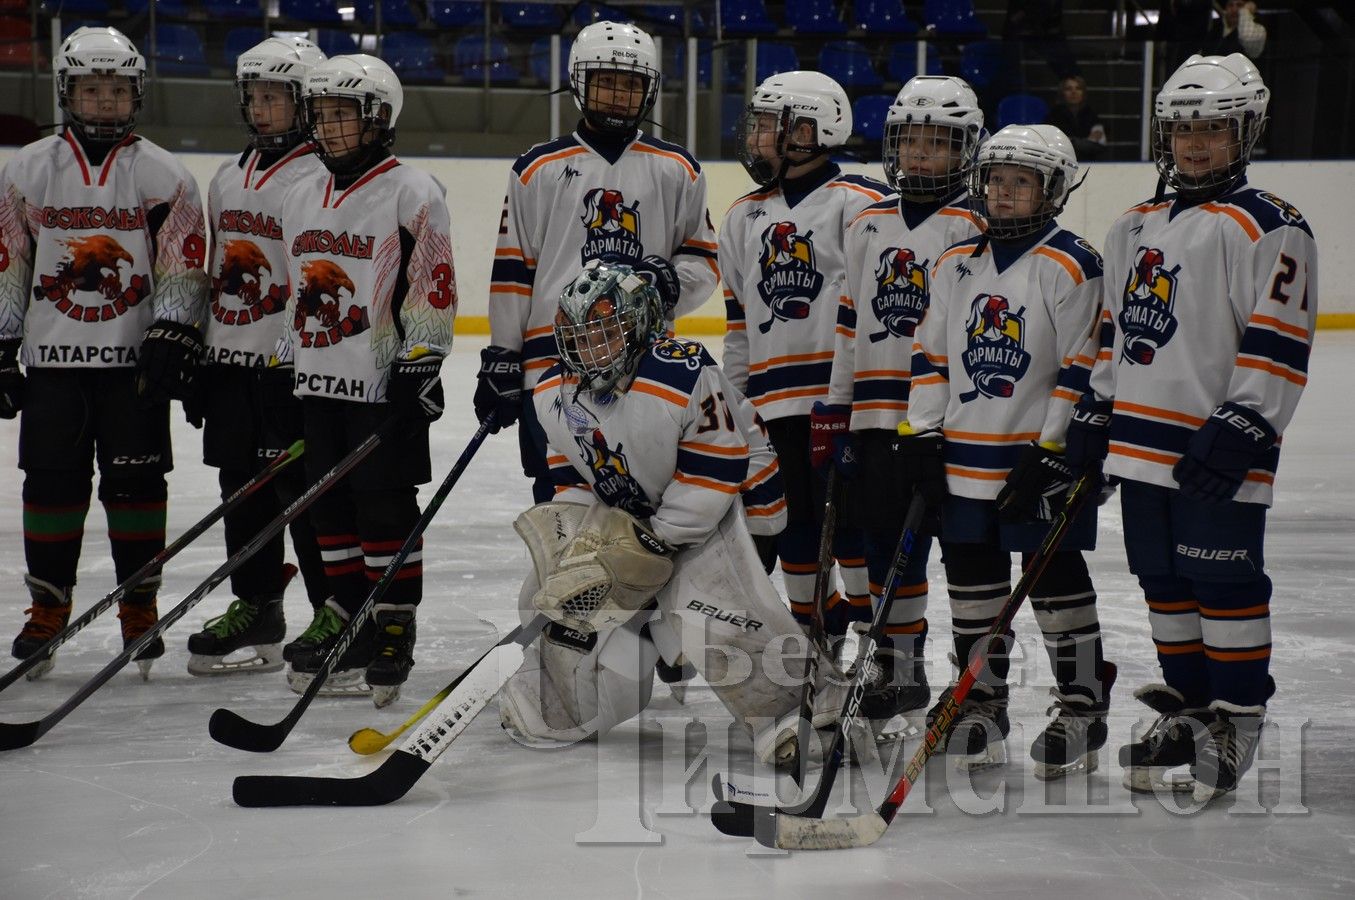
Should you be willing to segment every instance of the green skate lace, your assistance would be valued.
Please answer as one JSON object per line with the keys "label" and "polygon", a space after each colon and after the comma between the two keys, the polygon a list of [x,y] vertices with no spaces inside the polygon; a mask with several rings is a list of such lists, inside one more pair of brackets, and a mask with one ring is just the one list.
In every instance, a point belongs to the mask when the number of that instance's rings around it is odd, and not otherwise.
{"label": "green skate lace", "polygon": [[342,631],[345,624],[338,614],[329,607],[323,605],[318,607],[312,621],[302,634],[298,640],[318,644]]}
{"label": "green skate lace", "polygon": [[232,634],[245,630],[253,621],[258,611],[255,607],[242,600],[237,599],[233,601],[223,615],[208,621],[203,628],[219,638],[224,638]]}

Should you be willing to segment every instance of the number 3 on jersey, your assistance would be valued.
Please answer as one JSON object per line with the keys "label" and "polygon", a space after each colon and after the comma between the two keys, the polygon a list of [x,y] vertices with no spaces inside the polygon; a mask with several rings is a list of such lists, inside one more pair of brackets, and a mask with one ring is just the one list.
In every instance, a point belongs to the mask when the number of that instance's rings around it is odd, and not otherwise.
{"label": "number 3 on jersey", "polygon": [[428,303],[436,309],[446,309],[453,301],[455,293],[451,266],[445,262],[434,267],[431,274],[434,288],[428,295]]}
{"label": "number 3 on jersey", "polygon": [[733,418],[724,399],[722,392],[717,392],[713,397],[708,396],[701,401],[701,410],[705,418],[699,428],[698,434],[721,429],[721,419],[725,430],[734,431],[734,425]]}

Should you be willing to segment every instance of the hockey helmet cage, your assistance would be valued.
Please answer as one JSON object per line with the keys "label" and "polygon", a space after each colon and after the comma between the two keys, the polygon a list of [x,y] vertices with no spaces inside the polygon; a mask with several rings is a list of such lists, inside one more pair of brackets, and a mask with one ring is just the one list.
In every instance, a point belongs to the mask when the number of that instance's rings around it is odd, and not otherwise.
{"label": "hockey helmet cage", "polygon": [[[60,106],[67,120],[76,126],[86,138],[98,141],[117,141],[127,136],[132,130],[144,97],[145,59],[132,42],[118,30],[110,27],[83,26],[71,33],[61,45],[55,65]],[[129,78],[132,94],[132,113],[127,119],[117,121],[87,120],[76,110],[72,93],[73,79],[85,75],[117,75]]]}
{"label": "hockey helmet cage", "polygon": [[[975,93],[967,82],[957,77],[921,75],[910,79],[899,92],[886,113],[882,151],[883,168],[888,182],[892,188],[906,195],[924,198],[943,198],[962,188],[983,136],[984,117]],[[917,139],[939,128],[949,129],[951,161],[945,172],[937,174],[921,172],[909,156],[919,151]]]}
{"label": "hockey helmet cage", "polygon": [[608,393],[634,372],[643,353],[664,334],[665,320],[660,296],[653,284],[628,265],[592,260],[562,292],[554,325],[554,333],[560,358],[565,369],[579,378],[579,390]]}
{"label": "hockey helmet cage", "polygon": [[[583,28],[574,39],[567,61],[571,95],[587,123],[599,131],[615,133],[631,133],[650,114],[658,96],[662,78],[660,63],[654,42],[650,35],[633,25],[600,20]],[[639,96],[630,95],[627,109],[591,107],[588,100],[588,84],[594,73],[616,72],[638,76],[640,80]]]}

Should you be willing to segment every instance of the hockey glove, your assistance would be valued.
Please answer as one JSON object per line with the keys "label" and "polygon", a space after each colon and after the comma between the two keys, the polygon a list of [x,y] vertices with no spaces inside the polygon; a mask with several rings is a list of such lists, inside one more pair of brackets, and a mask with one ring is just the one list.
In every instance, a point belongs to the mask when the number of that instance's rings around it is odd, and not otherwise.
{"label": "hockey glove", "polygon": [[416,345],[405,357],[397,358],[393,364],[386,397],[394,406],[397,413],[407,421],[415,423],[433,423],[441,417],[445,405],[443,389],[440,379],[440,368],[445,355],[440,351],[425,345]]}
{"label": "hockey glove", "polygon": [[203,350],[202,334],[195,326],[159,319],[148,328],[143,338],[137,366],[137,392],[143,403],[153,405],[174,399],[183,400],[191,397],[196,369]]}
{"label": "hockey glove", "polygon": [[513,424],[521,412],[523,389],[523,376],[521,352],[500,346],[489,346],[481,350],[481,362],[473,402],[476,418],[482,421],[492,412],[498,412],[495,421],[489,433],[496,433],[502,428]]}
{"label": "hockey glove", "polygon": [[646,279],[657,289],[662,303],[665,316],[671,318],[681,296],[681,284],[675,268],[668,259],[651,253],[632,265],[636,272]]}
{"label": "hockey glove", "polygon": [[842,478],[849,481],[855,474],[858,458],[855,436],[849,431],[850,409],[844,405],[828,405],[821,402],[814,402],[810,418],[810,459],[812,467],[817,471],[826,473],[826,467],[830,464],[834,465]]}
{"label": "hockey glove", "polygon": [[1277,434],[1268,421],[1259,413],[1229,401],[1218,407],[1189,440],[1185,453],[1172,470],[1183,494],[1198,500],[1216,502],[1231,500],[1245,480],[1249,470],[1276,442]]}
{"label": "hockey glove", "polygon": [[1108,400],[1096,400],[1092,394],[1084,394],[1075,406],[1069,423],[1063,460],[1074,472],[1082,472],[1095,464],[1103,462],[1108,455],[1109,437],[1113,403]]}
{"label": "hockey glove", "polygon": [[899,425],[900,434],[891,447],[897,473],[902,481],[921,494],[926,510],[920,533],[936,535],[940,532],[941,511],[947,491],[944,458],[944,437],[940,431],[928,431],[917,434],[909,432],[906,422]]}
{"label": "hockey glove", "polygon": [[1012,469],[996,499],[999,515],[1003,521],[1016,522],[1032,520],[1048,522],[1062,509],[1076,475],[1060,453],[1033,442],[1024,449],[1016,466]]}
{"label": "hockey glove", "polygon": [[18,338],[0,340],[0,419],[13,419],[22,407],[24,388],[24,377],[20,369],[18,358],[22,340]]}

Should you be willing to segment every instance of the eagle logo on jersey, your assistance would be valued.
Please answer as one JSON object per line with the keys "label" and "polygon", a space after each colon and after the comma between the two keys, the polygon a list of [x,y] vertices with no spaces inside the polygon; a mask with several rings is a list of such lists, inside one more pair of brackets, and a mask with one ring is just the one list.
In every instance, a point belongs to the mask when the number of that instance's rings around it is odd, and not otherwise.
{"label": "eagle logo on jersey", "polygon": [[929,295],[927,260],[917,263],[914,252],[906,248],[889,248],[880,254],[875,273],[878,290],[871,304],[878,321],[884,326],[882,330],[869,334],[870,342],[876,343],[890,336],[901,337],[912,337],[927,307]]}
{"label": "eagle logo on jersey", "polygon": [[[212,278],[211,306],[214,319],[226,325],[247,325],[282,310],[286,304],[285,287],[280,284],[269,285],[264,295],[265,272],[271,277],[272,269],[266,256],[254,242],[246,240],[225,241],[218,274]],[[222,295],[238,297],[245,309],[228,309],[221,301]]]}
{"label": "eagle logo on jersey", "polygon": [[1125,336],[1121,358],[1132,364],[1150,365],[1153,361],[1157,350],[1168,343],[1174,334],[1178,323],[1173,311],[1179,265],[1167,269],[1164,251],[1156,248],[1140,247],[1124,290],[1123,307],[1118,317],[1119,327]]}
{"label": "eagle logo on jersey", "polygon": [[586,435],[576,435],[575,439],[585,462],[593,476],[593,494],[610,507],[620,509],[638,518],[647,518],[653,516],[655,511],[641,486],[630,473],[630,468],[620,443],[613,450],[599,428]]}
{"label": "eagle logo on jersey", "polygon": [[772,316],[759,325],[761,333],[767,333],[775,322],[806,319],[810,315],[811,304],[818,296],[824,281],[823,275],[817,271],[811,231],[803,235],[799,235],[794,222],[778,222],[768,226],[762,233],[759,263],[762,276],[758,284],[759,294],[770,310]]}
{"label": "eagle logo on jersey", "polygon": [[[129,268],[135,264],[135,258],[113,238],[105,233],[62,240],[67,255],[58,263],[56,275],[41,275],[33,290],[34,300],[48,299],[56,303],[58,310],[71,318],[84,322],[107,321],[123,314],[150,294],[149,280],[141,274],[131,275],[127,288],[123,286],[121,265],[125,262]],[[70,296],[77,292],[97,293],[107,302],[97,305],[82,305],[74,302]]]}
{"label": "eagle logo on jersey", "polygon": [[960,394],[960,402],[969,402],[980,395],[995,398],[1013,397],[1016,384],[1024,375],[1030,364],[1030,353],[1023,348],[1024,330],[1023,307],[1012,313],[1007,298],[982,292],[971,301],[971,310],[965,326],[967,345],[962,357],[964,367],[975,388]]}
{"label": "eagle logo on jersey", "polygon": [[661,361],[682,364],[688,369],[694,371],[701,368],[706,357],[703,345],[697,342],[684,341],[670,338],[660,341],[653,346],[652,351],[653,355]]}
{"label": "eagle logo on jersey", "polygon": [[[302,347],[324,347],[336,344],[345,338],[366,331],[370,325],[367,311],[355,303],[350,304],[346,316],[340,317],[341,292],[347,292],[350,299],[356,294],[356,286],[342,268],[330,260],[320,259],[306,262],[301,266],[302,282],[298,290],[296,310],[293,325],[299,336]],[[306,328],[311,317],[318,319],[321,327],[314,330]]]}
{"label": "eagle logo on jersey", "polygon": [[581,252],[581,262],[586,263],[592,259],[618,258],[624,260],[639,260],[645,255],[640,239],[641,222],[637,204],[627,206],[622,191],[605,188],[595,188],[588,191],[583,198],[585,211],[581,218],[586,233]]}

